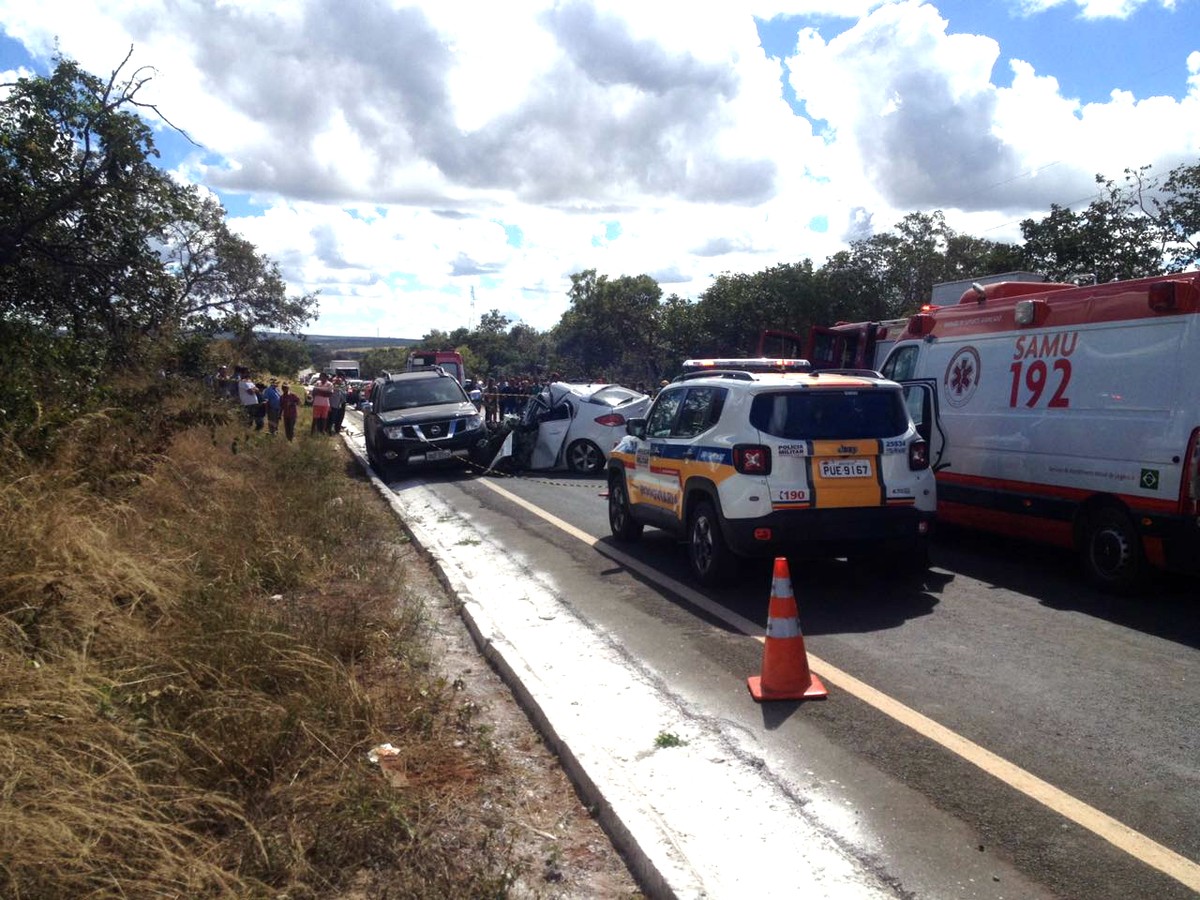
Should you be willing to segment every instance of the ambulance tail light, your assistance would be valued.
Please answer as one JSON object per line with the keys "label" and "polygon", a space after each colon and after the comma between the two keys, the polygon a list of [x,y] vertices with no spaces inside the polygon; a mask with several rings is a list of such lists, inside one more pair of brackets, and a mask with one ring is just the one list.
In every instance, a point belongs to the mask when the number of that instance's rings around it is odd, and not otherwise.
{"label": "ambulance tail light", "polygon": [[908,461],[910,470],[917,471],[926,470],[929,466],[929,462],[928,443],[922,440],[915,440],[909,445],[908,452]]}
{"label": "ambulance tail light", "polygon": [[1189,443],[1183,477],[1181,504],[1184,515],[1195,515],[1200,514],[1200,428],[1196,428],[1192,432]]}
{"label": "ambulance tail light", "polygon": [[770,448],[762,445],[739,444],[733,447],[733,463],[736,471],[742,474],[753,475],[769,475],[771,471],[771,455]]}
{"label": "ambulance tail light", "polygon": [[596,424],[607,427],[613,427],[624,426],[626,422],[624,415],[616,413],[609,413],[595,418]]}

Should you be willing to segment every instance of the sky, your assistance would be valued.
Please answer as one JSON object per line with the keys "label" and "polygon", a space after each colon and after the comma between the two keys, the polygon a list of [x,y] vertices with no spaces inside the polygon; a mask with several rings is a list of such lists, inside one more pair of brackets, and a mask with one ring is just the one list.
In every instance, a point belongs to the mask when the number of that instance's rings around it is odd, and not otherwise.
{"label": "sky", "polygon": [[986,239],[1020,242],[1020,220],[1046,216],[1052,203],[1079,209],[1098,196],[1095,175],[1116,179],[1149,163],[1153,173],[1200,161],[1200,0],[352,0],[0,0],[0,82],[50,73],[55,50],[106,78],[133,48],[125,73],[144,66],[152,77],[140,94],[170,121],[155,123],[161,165],[218,195],[233,227],[279,265],[292,293],[319,291],[319,319],[306,330],[314,334],[419,338],[434,329],[472,328],[490,310],[545,331],[569,308],[570,275],[590,269],[613,278],[649,274],[668,295],[696,300],[720,274],[750,273],[810,258],[818,266],[852,240],[887,232],[908,213],[942,210],[954,230]]}

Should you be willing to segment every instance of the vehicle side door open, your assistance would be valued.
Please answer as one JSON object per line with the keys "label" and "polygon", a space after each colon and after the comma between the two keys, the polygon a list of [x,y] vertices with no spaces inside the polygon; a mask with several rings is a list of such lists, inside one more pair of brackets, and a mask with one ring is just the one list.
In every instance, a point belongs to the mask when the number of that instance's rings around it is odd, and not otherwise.
{"label": "vehicle side door open", "polygon": [[549,407],[538,412],[536,419],[537,429],[530,465],[534,470],[553,468],[557,462],[574,414],[574,405],[564,396],[549,392]]}
{"label": "vehicle side door open", "polygon": [[937,397],[935,383],[927,380],[913,380],[902,383],[906,407],[918,433],[928,443],[930,464],[934,471],[949,466],[943,459],[945,448],[945,437],[937,414]]}

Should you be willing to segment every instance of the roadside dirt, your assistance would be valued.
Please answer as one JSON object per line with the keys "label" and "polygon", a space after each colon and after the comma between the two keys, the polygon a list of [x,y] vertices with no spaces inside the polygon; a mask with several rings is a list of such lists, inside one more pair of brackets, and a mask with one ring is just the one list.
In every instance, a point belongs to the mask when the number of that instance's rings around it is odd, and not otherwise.
{"label": "roadside dirt", "polygon": [[430,562],[410,542],[401,549],[410,595],[421,599],[426,609],[431,654],[441,675],[461,693],[463,703],[473,705],[476,725],[483,727],[500,760],[489,787],[496,814],[504,821],[504,837],[512,842],[513,854],[521,863],[508,897],[537,899],[574,898],[601,900],[643,898],[624,861],[580,799],[554,754],[547,748],[506,685],[478,651],[450,595],[441,584]]}

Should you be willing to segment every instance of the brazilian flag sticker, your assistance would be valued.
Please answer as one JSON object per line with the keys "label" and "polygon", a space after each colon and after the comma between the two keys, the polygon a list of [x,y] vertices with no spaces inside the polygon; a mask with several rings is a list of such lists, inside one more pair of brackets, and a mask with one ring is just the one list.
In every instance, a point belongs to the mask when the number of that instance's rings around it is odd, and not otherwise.
{"label": "brazilian flag sticker", "polygon": [[1141,469],[1140,482],[1140,486],[1144,489],[1157,491],[1159,488],[1159,470],[1151,469]]}

